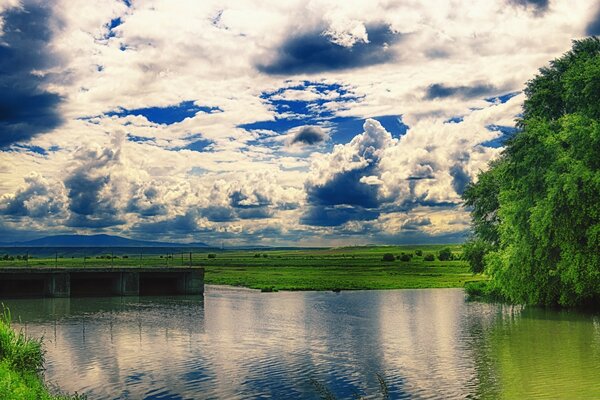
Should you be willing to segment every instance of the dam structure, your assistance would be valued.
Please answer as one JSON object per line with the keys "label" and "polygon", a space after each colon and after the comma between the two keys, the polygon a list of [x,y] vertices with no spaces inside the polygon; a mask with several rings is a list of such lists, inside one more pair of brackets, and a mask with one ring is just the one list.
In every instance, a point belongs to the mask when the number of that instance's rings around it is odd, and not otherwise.
{"label": "dam structure", "polygon": [[142,268],[138,267],[48,268],[29,268],[15,267],[13,268],[0,268],[0,297],[58,297],[99,296],[129,296],[152,295],[201,295],[204,291],[204,267],[169,267],[165,268],[151,267]]}

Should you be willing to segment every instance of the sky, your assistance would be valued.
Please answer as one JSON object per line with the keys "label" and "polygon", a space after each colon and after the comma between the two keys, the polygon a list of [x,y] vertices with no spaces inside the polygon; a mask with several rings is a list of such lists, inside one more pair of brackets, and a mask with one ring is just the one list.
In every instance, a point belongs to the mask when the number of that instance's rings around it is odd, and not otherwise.
{"label": "sky", "polygon": [[310,246],[460,242],[469,234],[469,213],[461,203],[461,193],[501,153],[504,142],[511,137],[524,100],[523,87],[548,62],[570,49],[572,40],[600,34],[600,5],[597,0],[454,0],[427,2],[413,0],[351,1],[312,0],[294,1],[76,0],[38,1],[0,0],[0,242],[20,241],[56,234],[115,234],[137,239],[232,245]]}

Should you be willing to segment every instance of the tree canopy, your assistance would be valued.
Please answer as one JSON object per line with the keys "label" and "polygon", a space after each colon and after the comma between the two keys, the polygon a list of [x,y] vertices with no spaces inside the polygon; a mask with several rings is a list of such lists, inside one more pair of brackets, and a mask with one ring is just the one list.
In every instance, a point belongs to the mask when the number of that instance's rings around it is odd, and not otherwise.
{"label": "tree canopy", "polygon": [[518,132],[507,144],[500,159],[493,162],[488,170],[480,174],[476,183],[470,184],[463,196],[466,205],[470,207],[473,226],[473,238],[465,245],[465,257],[469,260],[474,271],[485,270],[491,277],[492,288],[508,300],[519,303],[572,306],[598,302],[600,298],[600,39],[593,37],[574,42],[571,50],[540,70],[539,74],[527,83],[522,117],[517,121]]}

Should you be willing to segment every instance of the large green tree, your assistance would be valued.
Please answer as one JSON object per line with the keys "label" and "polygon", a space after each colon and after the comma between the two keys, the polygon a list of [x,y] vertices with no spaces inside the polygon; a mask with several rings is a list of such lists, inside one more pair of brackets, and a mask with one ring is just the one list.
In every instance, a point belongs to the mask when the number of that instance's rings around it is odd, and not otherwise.
{"label": "large green tree", "polygon": [[487,171],[480,174],[476,183],[470,185],[464,193],[465,204],[470,207],[473,224],[473,237],[465,246],[465,253],[475,271],[484,268],[491,277],[492,288],[510,301],[521,303],[569,306],[596,303],[600,300],[600,39],[593,37],[574,42],[572,50],[540,70],[539,74],[526,84],[523,113],[517,124],[519,131],[508,143],[500,159],[492,163]]}

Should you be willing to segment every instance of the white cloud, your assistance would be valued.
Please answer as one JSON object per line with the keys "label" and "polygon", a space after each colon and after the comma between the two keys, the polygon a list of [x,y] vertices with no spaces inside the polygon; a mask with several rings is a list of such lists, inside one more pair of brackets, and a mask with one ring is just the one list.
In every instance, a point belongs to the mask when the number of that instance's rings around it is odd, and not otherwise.
{"label": "white cloud", "polygon": [[[458,209],[430,209],[430,204],[459,204],[460,188],[501,151],[481,145],[501,134],[485,128],[489,125],[512,126],[525,96],[519,95],[502,104],[492,104],[481,96],[443,96],[427,99],[427,89],[436,84],[467,90],[477,84],[489,87],[492,95],[520,91],[540,66],[569,49],[571,39],[583,36],[595,0],[554,0],[543,15],[521,7],[509,6],[505,0],[447,1],[433,5],[414,0],[345,2],[320,0],[294,1],[257,0],[253,2],[138,0],[130,7],[120,0],[62,0],[52,5],[56,20],[51,47],[64,58],[61,68],[47,71],[49,88],[65,98],[60,108],[65,124],[24,144],[46,150],[14,146],[0,153],[0,194],[4,206],[34,187],[47,187],[61,207],[33,192],[23,203],[24,210],[58,210],[53,225],[68,221],[73,194],[64,182],[77,172],[90,181],[98,180],[97,205],[120,224],[105,228],[127,230],[144,222],[155,223],[185,216],[201,231],[224,235],[229,240],[251,240],[254,235],[268,242],[268,228],[276,229],[282,243],[302,231],[312,238],[335,233],[338,229],[365,235],[365,242],[379,231],[390,235],[412,226],[431,236],[464,230],[466,225],[453,219]],[[371,27],[389,25],[399,38],[385,47],[395,57],[359,68],[342,68],[286,75],[267,75],[256,68],[272,58],[291,36],[318,31],[322,37],[349,51],[373,42]],[[375,193],[380,208],[376,219],[344,222],[339,228],[302,225],[303,208],[310,206],[310,188],[321,187],[348,171],[362,171],[353,182],[368,187],[366,194]],[[191,100],[198,106],[217,107],[221,112],[201,113],[171,125],[154,124],[142,116],[105,116],[108,111],[172,106]],[[399,114],[410,129],[400,137],[372,120],[344,140],[335,135],[339,117],[365,118]],[[328,136],[316,146],[289,145],[302,126],[316,126]],[[238,216],[231,221],[211,222],[201,212],[210,206],[226,207]],[[264,209],[263,218],[242,219],[232,205],[232,195],[239,193],[238,209]],[[282,124],[279,133],[267,126],[248,131],[242,126],[263,121]],[[184,148],[198,138],[211,145],[203,152]],[[23,215],[23,223],[39,229],[47,225]],[[21,6],[18,1],[0,1],[0,11]],[[272,103],[297,104],[299,109],[283,111]],[[326,117],[317,121],[309,118],[318,111]],[[451,117],[462,117],[462,122],[446,123]],[[288,126],[286,116],[297,120]],[[109,31],[111,21],[118,25]]]}

